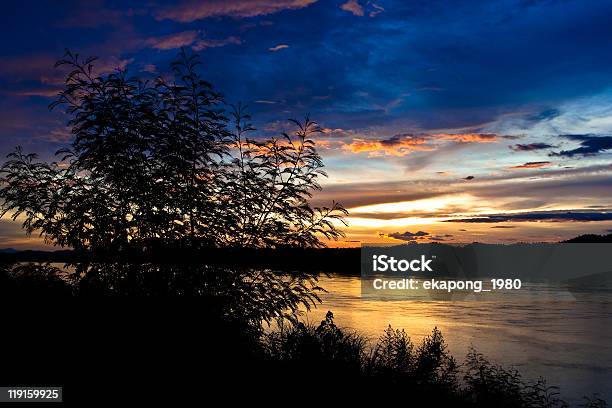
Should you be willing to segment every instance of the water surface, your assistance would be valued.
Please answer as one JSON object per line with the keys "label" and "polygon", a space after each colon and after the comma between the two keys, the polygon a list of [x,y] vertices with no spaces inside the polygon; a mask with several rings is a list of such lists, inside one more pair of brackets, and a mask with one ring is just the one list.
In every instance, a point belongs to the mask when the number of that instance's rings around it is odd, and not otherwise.
{"label": "water surface", "polygon": [[329,309],[333,312],[338,325],[356,330],[375,341],[390,323],[394,328],[404,329],[414,341],[419,341],[436,326],[441,330],[453,355],[461,361],[471,345],[490,359],[505,366],[512,365],[527,378],[545,377],[549,384],[560,386],[563,398],[575,403],[584,395],[590,396],[595,392],[612,403],[612,304],[609,292],[593,291],[582,292],[579,296],[568,296],[567,288],[562,286],[524,286],[520,300],[501,300],[494,301],[472,300],[455,301],[373,300],[361,299],[360,277],[333,275],[329,277],[321,277],[320,284],[329,292],[322,295],[323,304],[306,315],[305,319],[315,323],[322,319]]}

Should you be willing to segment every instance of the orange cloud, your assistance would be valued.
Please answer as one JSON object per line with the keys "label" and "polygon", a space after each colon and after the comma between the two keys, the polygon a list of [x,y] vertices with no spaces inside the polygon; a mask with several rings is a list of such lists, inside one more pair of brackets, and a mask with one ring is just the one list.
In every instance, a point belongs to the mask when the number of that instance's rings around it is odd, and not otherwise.
{"label": "orange cloud", "polygon": [[355,135],[355,132],[352,130],[347,130],[340,128],[321,128],[321,133],[327,137],[336,138],[341,139],[339,138],[344,138]]}
{"label": "orange cloud", "polygon": [[404,156],[412,151],[424,151],[433,150],[433,147],[426,145],[426,139],[422,137],[417,137],[410,135],[396,135],[389,139],[379,140],[354,139],[351,143],[345,144],[341,147],[344,149],[356,153],[368,152],[372,155],[379,155],[383,154],[395,156]]}
{"label": "orange cloud", "polygon": [[431,137],[437,139],[446,140],[450,140],[465,143],[471,143],[475,142],[480,143],[496,142],[498,140],[498,136],[496,134],[488,133],[462,133],[454,134],[442,133],[440,134],[432,134]]}
{"label": "orange cloud", "polygon": [[258,16],[272,14],[283,10],[304,8],[316,2],[318,0],[277,0],[273,1],[265,0],[238,0],[234,1],[220,0],[213,0],[203,1],[189,0],[174,6],[170,6],[158,12],[156,16],[157,19],[168,19],[181,22],[189,22],[210,17],[220,17],[225,16],[241,18]]}
{"label": "orange cloud", "polygon": [[497,134],[465,133],[452,134],[444,133],[439,134],[425,134],[421,135],[405,134],[396,135],[388,139],[367,139],[355,138],[352,142],[342,145],[343,149],[354,153],[369,152],[373,155],[379,155],[383,154],[395,156],[404,156],[412,151],[428,151],[435,150],[437,144],[429,142],[444,141],[450,141],[462,143],[483,143],[496,142],[498,138]]}
{"label": "orange cloud", "polygon": [[522,165],[519,165],[510,167],[510,169],[523,169],[540,168],[549,166],[553,163],[552,162],[546,161],[542,161],[538,162],[528,162]]}
{"label": "orange cloud", "polygon": [[364,12],[363,8],[359,3],[357,0],[348,0],[347,2],[343,3],[340,7],[342,10],[347,11],[351,13],[356,16],[364,16]]}

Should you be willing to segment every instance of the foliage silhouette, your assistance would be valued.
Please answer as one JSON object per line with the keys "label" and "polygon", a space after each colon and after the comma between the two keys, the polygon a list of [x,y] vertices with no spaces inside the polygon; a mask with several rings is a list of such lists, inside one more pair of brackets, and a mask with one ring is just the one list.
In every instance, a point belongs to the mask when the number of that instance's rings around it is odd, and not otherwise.
{"label": "foliage silhouette", "polygon": [[235,127],[230,147],[237,153],[231,164],[233,169],[226,184],[227,190],[233,192],[228,209],[225,214],[232,219],[227,224],[236,228],[235,232],[228,237],[229,244],[237,244],[241,246],[274,247],[284,246],[311,247],[321,246],[320,235],[330,239],[335,239],[340,236],[332,221],[343,223],[342,216],[347,213],[342,206],[334,202],[330,208],[311,208],[308,201],[313,191],[321,188],[317,181],[317,177],[327,175],[322,171],[323,163],[315,148],[315,142],[311,139],[312,135],[321,131],[317,124],[306,117],[303,123],[293,120],[289,120],[298,128],[294,134],[282,133],[283,138],[260,141],[247,137],[254,129],[250,122],[250,116],[244,113],[245,107],[240,104],[233,107],[232,115]]}
{"label": "foliage silhouette", "polygon": [[129,76],[124,69],[105,75],[95,75],[95,58],[83,59],[69,52],[56,66],[69,68],[64,88],[50,108],[63,107],[71,118],[68,124],[74,137],[69,147],[58,151],[58,161],[49,163],[39,162],[34,154],[27,154],[17,147],[2,168],[0,195],[3,216],[24,217],[23,226],[27,233],[39,232],[47,242],[80,250],[114,253],[129,249],[145,249],[157,242],[167,245],[182,245],[190,248],[235,246],[276,248],[285,246],[306,247],[325,246],[321,238],[336,239],[344,235],[339,229],[347,210],[335,202],[328,208],[313,208],[309,202],[312,192],[321,188],[316,179],[324,175],[322,160],[311,137],[320,130],[308,117],[302,122],[291,120],[297,130],[292,134],[283,133],[282,138],[262,139],[246,137],[254,130],[242,105],[235,106],[232,112],[234,130],[230,132],[222,97],[198,73],[199,58],[182,50],[172,65],[173,78],[148,81]]}
{"label": "foliage silhouette", "polygon": [[357,379],[361,372],[361,363],[364,359],[366,343],[365,338],[356,333],[342,330],[335,325],[332,312],[328,312],[326,317],[317,327],[301,322],[288,324],[283,321],[279,321],[276,330],[266,333],[261,340],[264,352],[268,359],[282,363],[285,367],[300,366],[302,370],[314,375],[321,370],[331,376],[340,376],[346,379],[350,378]]}
{"label": "foliage silhouette", "polygon": [[[318,293],[324,290],[318,286],[317,274],[306,272],[296,272],[289,275],[278,274],[270,269],[234,268],[192,264],[157,264],[153,263],[135,264],[122,262],[110,263],[89,262],[73,265],[65,264],[63,268],[47,263],[20,263],[3,266],[1,277],[6,284],[6,295],[30,295],[31,290],[39,288],[42,296],[68,295],[82,297],[110,296],[151,297],[189,297],[207,303],[207,314],[224,320],[240,322],[258,337],[262,330],[262,324],[271,324],[278,319],[296,322],[302,311],[312,309],[320,300]],[[22,292],[14,291],[18,288],[23,288]]]}
{"label": "foliage silhouette", "polygon": [[492,364],[471,347],[466,358],[464,380],[469,391],[468,396],[472,403],[478,406],[488,406],[494,404],[501,407],[566,407],[567,403],[559,398],[558,388],[553,386],[547,386],[545,380],[541,378],[534,382],[528,383],[522,380],[520,373],[516,370],[508,369]]}

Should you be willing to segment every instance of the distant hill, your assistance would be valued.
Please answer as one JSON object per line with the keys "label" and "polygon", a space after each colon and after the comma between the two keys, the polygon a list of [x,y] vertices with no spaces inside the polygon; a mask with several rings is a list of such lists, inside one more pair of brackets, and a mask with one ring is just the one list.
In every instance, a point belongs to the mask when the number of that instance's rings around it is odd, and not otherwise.
{"label": "distant hill", "polygon": [[13,248],[0,248],[0,263],[25,262],[65,262],[76,258],[74,251],[70,250],[47,251],[39,250],[17,250]]}
{"label": "distant hill", "polygon": [[565,243],[612,243],[612,234],[603,235],[591,234],[585,234],[574,238],[560,242]]}

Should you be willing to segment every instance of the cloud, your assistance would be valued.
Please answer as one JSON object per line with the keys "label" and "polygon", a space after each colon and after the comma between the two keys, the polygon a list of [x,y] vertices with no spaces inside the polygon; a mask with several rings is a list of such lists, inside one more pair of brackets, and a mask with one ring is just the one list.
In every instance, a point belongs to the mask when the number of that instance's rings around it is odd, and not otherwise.
{"label": "cloud", "polygon": [[529,144],[518,144],[511,146],[509,146],[510,149],[516,151],[530,151],[547,149],[555,147],[555,146],[545,143],[531,143]]}
{"label": "cloud", "polygon": [[454,134],[442,133],[440,134],[432,134],[431,137],[441,140],[449,140],[464,143],[480,142],[481,143],[496,142],[500,136],[492,133],[460,133]]}
{"label": "cloud", "polygon": [[[34,54],[15,57],[5,57],[0,67],[0,80],[10,77],[10,82],[5,82],[5,88],[0,92],[21,97],[25,96],[54,97],[65,87],[66,68],[53,69],[54,65],[58,58],[50,55],[42,54]],[[131,59],[121,59],[114,56],[107,56],[96,60],[93,64],[93,75],[100,75],[108,73],[118,69],[123,69],[135,60]]]}
{"label": "cloud", "polygon": [[153,64],[144,64],[141,70],[143,72],[156,73],[157,71],[157,67]]}
{"label": "cloud", "polygon": [[3,248],[14,248],[19,250],[30,249],[49,249],[49,246],[45,244],[43,238],[40,238],[37,233],[30,236],[25,235],[20,222],[10,221],[12,220],[0,219],[0,240]]}
{"label": "cloud", "polygon": [[161,50],[166,50],[179,48],[189,46],[191,46],[194,51],[200,51],[207,48],[212,48],[219,47],[231,44],[241,44],[240,38],[233,36],[221,39],[214,39],[200,38],[200,33],[196,31],[185,31],[160,37],[150,38],[145,42],[149,47]]}
{"label": "cloud", "polygon": [[348,0],[348,1],[344,3],[339,7],[343,10],[351,13],[356,16],[364,16],[364,12],[363,8],[359,3],[357,0]]}
{"label": "cloud", "polygon": [[69,127],[59,127],[51,130],[45,139],[52,142],[61,143],[67,143],[73,136]]}
{"label": "cloud", "polygon": [[399,240],[411,242],[415,242],[416,240],[421,239],[430,235],[429,233],[424,231],[420,231],[413,233],[407,231],[402,233],[398,232],[393,233],[385,235],[386,234],[378,234],[384,237],[391,238]]}
{"label": "cloud", "polygon": [[536,162],[528,162],[522,165],[512,166],[511,165],[510,169],[525,169],[540,168],[549,166],[553,163],[552,162],[546,161],[540,161]]}
{"label": "cloud", "polygon": [[33,88],[21,90],[17,90],[11,93],[18,96],[34,96],[49,97],[53,97],[58,95],[62,88],[56,87],[46,88],[48,87],[37,87]]}
{"label": "cloud", "polygon": [[178,48],[190,45],[194,43],[199,36],[198,31],[184,31],[182,32],[176,33],[164,36],[154,38],[150,38],[146,41],[147,45],[153,48],[158,49],[165,50]]}
{"label": "cloud", "polygon": [[448,239],[453,237],[453,235],[449,234],[446,234],[442,235],[435,235],[427,238],[431,241],[436,241],[440,242],[445,241],[452,241],[452,239]]}
{"label": "cloud", "polygon": [[416,243],[419,241],[434,241],[439,242],[452,240],[453,235],[449,234],[445,234],[433,235],[428,232],[423,231],[419,231],[414,233],[407,231],[402,233],[396,232],[389,234],[379,233],[379,237],[384,238],[389,238],[404,241],[408,243]]}
{"label": "cloud", "polygon": [[280,44],[278,45],[277,45],[268,49],[268,50],[272,52],[276,52],[281,50],[284,49],[289,48],[289,45],[285,44]]}
{"label": "cloud", "polygon": [[239,45],[242,43],[241,39],[235,36],[231,36],[223,39],[201,39],[195,42],[195,44],[191,47],[196,51],[200,51],[204,49],[220,47],[228,45]]}
{"label": "cloud", "polygon": [[0,66],[0,76],[10,77],[14,80],[33,80],[31,79],[41,80],[50,72],[59,74],[59,71],[53,72],[52,68],[57,60],[57,56],[42,54],[35,54],[33,55],[16,56],[12,57],[8,56],[3,58],[2,63]]}
{"label": "cloud", "polygon": [[355,131],[351,130],[347,130],[340,128],[327,128],[323,127],[322,129],[321,127],[321,133],[327,137],[333,138],[335,139],[342,138],[346,138],[355,135]]}
{"label": "cloud", "polygon": [[401,157],[406,155],[413,151],[435,151],[437,146],[435,142],[446,141],[455,142],[459,144],[476,143],[485,143],[496,142],[500,136],[495,134],[485,133],[463,133],[451,134],[447,133],[431,134],[422,134],[416,135],[409,133],[404,134],[398,134],[386,139],[374,139],[356,138],[350,143],[342,145],[342,149],[357,153],[368,152],[373,156],[388,155]]}
{"label": "cloud", "polygon": [[412,151],[422,151],[433,150],[433,147],[426,145],[427,140],[422,137],[418,137],[411,135],[396,135],[388,139],[372,140],[356,138],[350,143],[342,145],[342,149],[357,153],[367,152],[374,156],[385,154],[386,155],[396,156],[400,157],[408,154]]}
{"label": "cloud", "polygon": [[155,13],[155,17],[159,20],[168,19],[180,22],[190,22],[211,17],[227,17],[242,18],[259,16],[272,14],[285,10],[290,10],[301,9],[317,2],[317,0],[277,0],[273,1],[265,0],[237,0],[233,1],[221,0],[212,0],[204,1],[188,0],[174,6],[169,6],[162,9]]}
{"label": "cloud", "polygon": [[58,25],[63,28],[97,28],[103,26],[116,26],[125,25],[128,18],[137,15],[142,15],[147,12],[143,9],[139,9],[129,8],[124,10],[107,8],[102,6],[101,2],[94,1],[90,2],[81,2],[78,7],[74,7],[64,20],[60,21]]}
{"label": "cloud", "polygon": [[583,212],[579,210],[574,210],[565,212],[531,212],[515,214],[506,214],[486,215],[470,218],[462,218],[446,220],[445,222],[481,223],[516,222],[528,222],[541,221],[554,222],[573,221],[578,222],[601,221],[608,221],[612,220],[612,212]]}
{"label": "cloud", "polygon": [[[94,61],[93,73],[96,75],[100,75],[109,73],[113,72],[118,69],[122,70],[127,68],[126,67],[133,62],[134,62],[134,58],[118,58],[114,56],[107,57]],[[64,85],[64,75],[58,84]],[[43,77],[43,83],[45,80]]]}
{"label": "cloud", "polygon": [[[388,203],[429,199],[456,194],[468,194],[474,197],[477,202],[495,205],[496,210],[486,209],[487,213],[511,211],[529,211],[548,208],[589,208],[588,205],[612,202],[612,164],[569,169],[554,166],[544,172],[538,169],[527,169],[520,171],[507,171],[494,174],[480,174],[468,181],[458,177],[441,177],[433,174],[430,178],[406,178],[395,180],[389,175],[389,180],[379,179],[326,184],[322,191],[316,193],[315,197],[316,205],[322,206],[333,200],[339,201],[348,208]],[[443,216],[452,213],[445,208],[441,211],[427,211],[430,215]],[[466,209],[457,209],[454,213],[469,213],[475,209],[466,205]]]}
{"label": "cloud", "polygon": [[547,109],[535,115],[529,116],[527,119],[534,122],[547,121],[551,120],[561,115],[561,112],[557,109]]}
{"label": "cloud", "polygon": [[372,18],[381,13],[385,11],[385,9],[379,5],[374,3],[369,2],[369,4],[372,8],[373,10],[370,11],[368,15]]}
{"label": "cloud", "polygon": [[566,150],[559,152],[554,152],[549,155],[551,156],[572,157],[577,155],[588,156],[592,156],[607,150],[612,149],[612,136],[604,136],[592,134],[572,134],[570,135],[559,135],[562,137],[574,141],[579,142],[580,147],[572,150]]}

